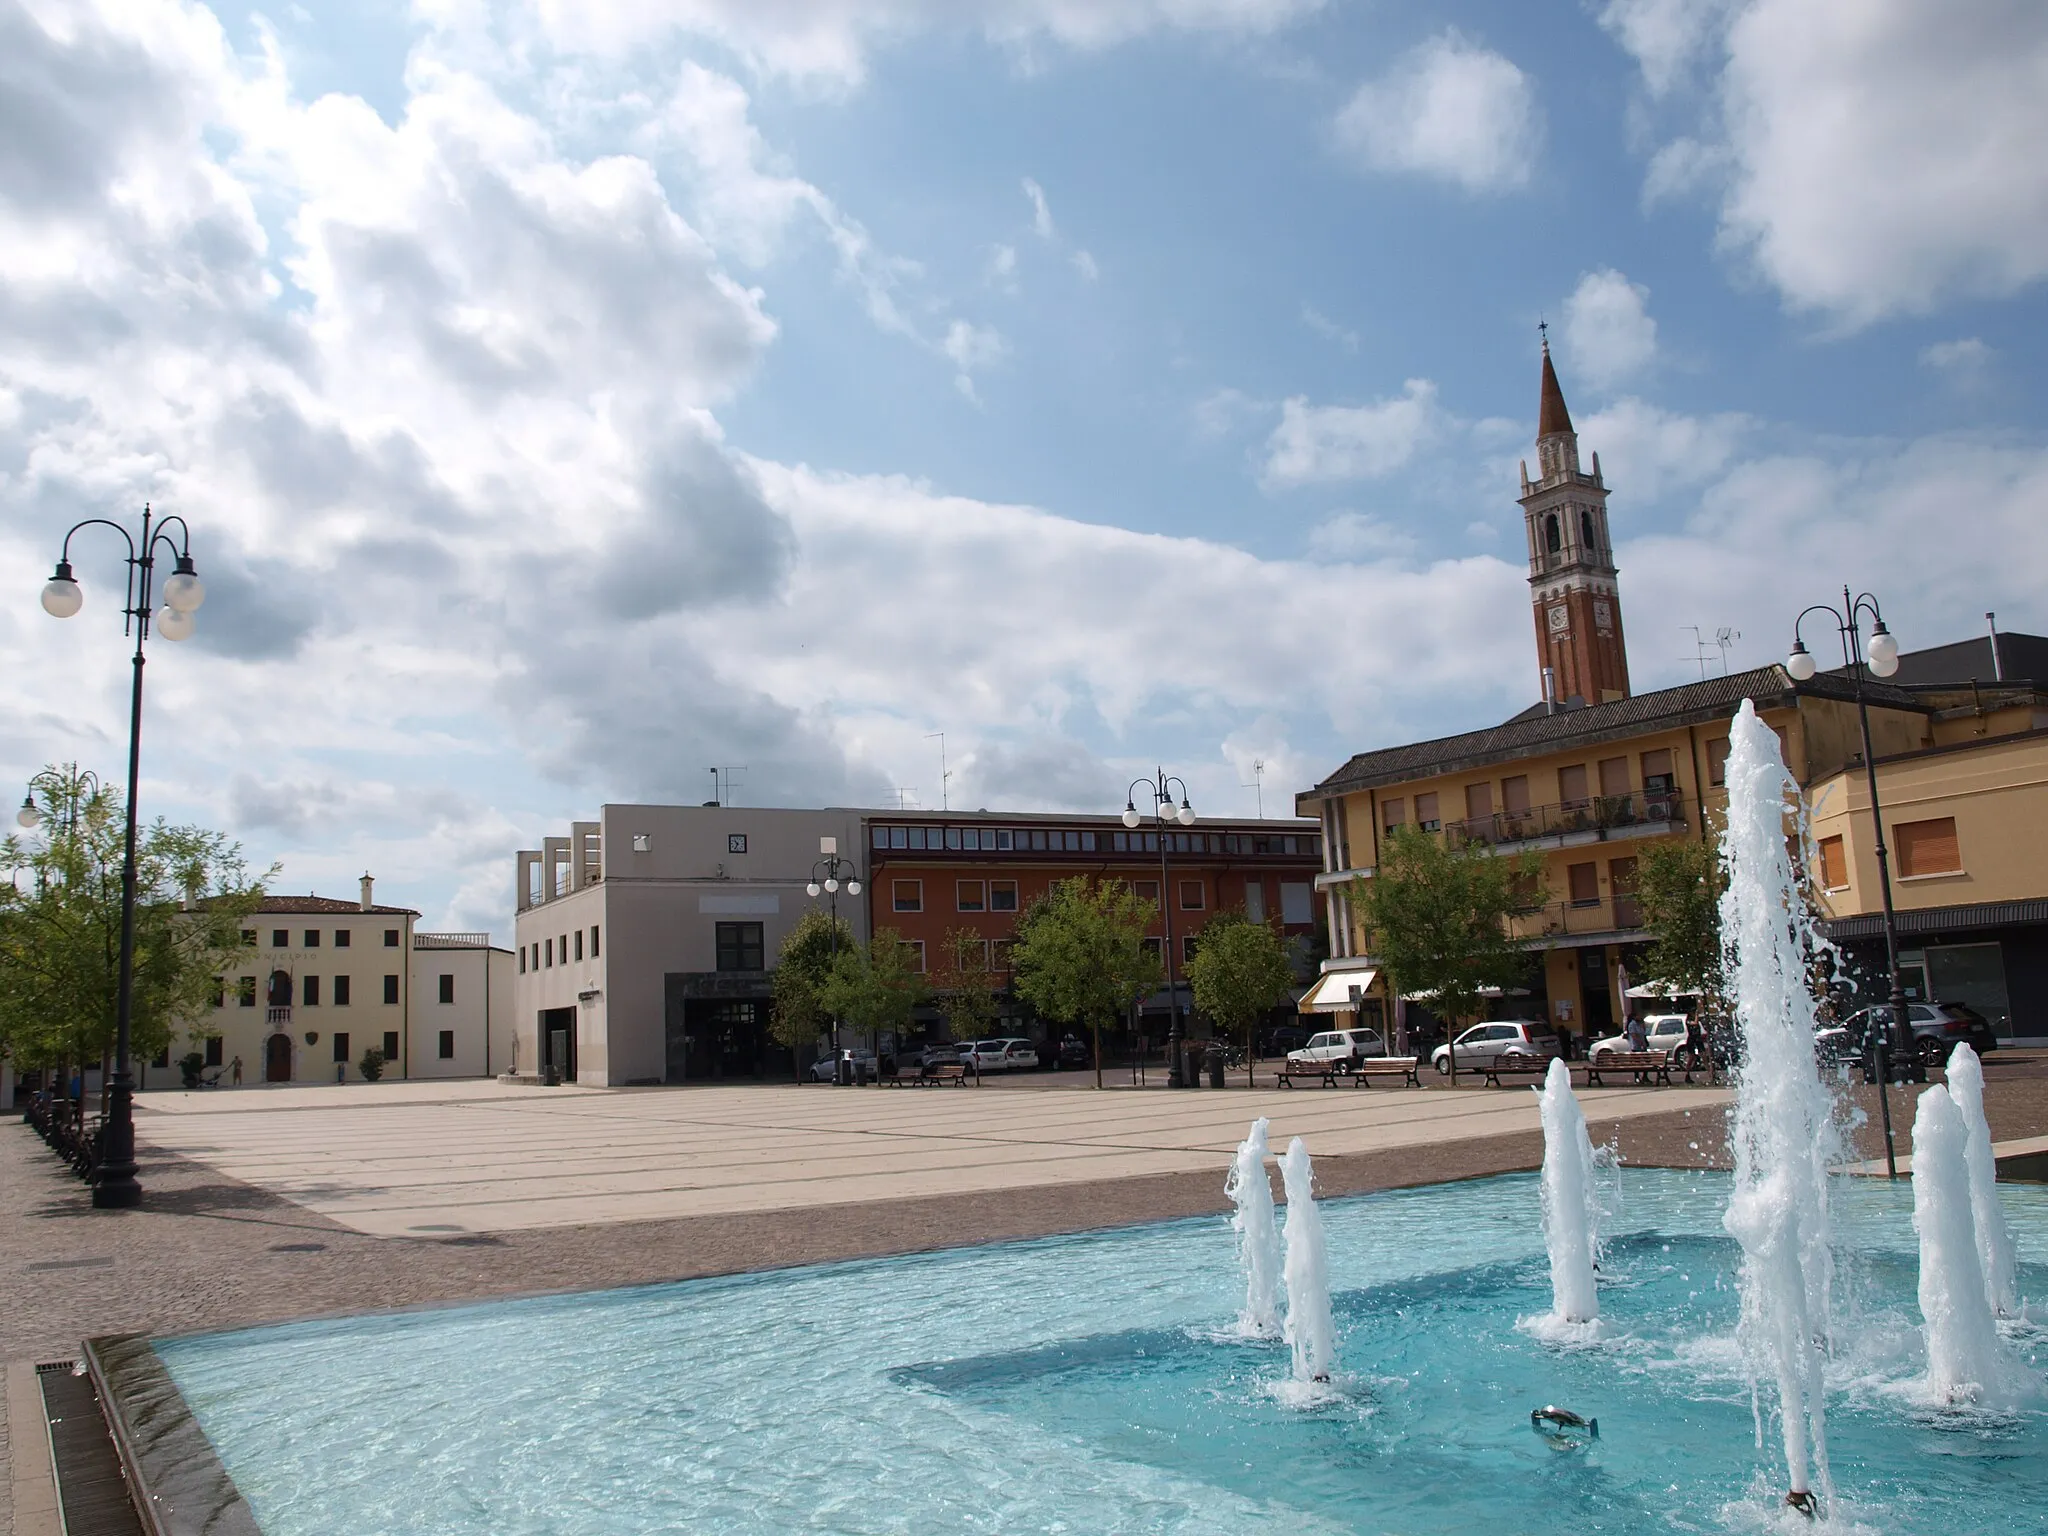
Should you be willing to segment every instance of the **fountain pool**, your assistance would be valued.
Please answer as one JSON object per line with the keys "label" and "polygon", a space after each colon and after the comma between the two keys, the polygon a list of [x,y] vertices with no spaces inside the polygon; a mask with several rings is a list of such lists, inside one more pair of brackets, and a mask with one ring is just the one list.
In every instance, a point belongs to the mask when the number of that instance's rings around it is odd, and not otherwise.
{"label": "fountain pool", "polygon": [[[1326,1202],[1322,1208],[1342,1375],[1312,1408],[1287,1404],[1288,1346],[1244,1338],[1235,1325],[1244,1285],[1228,1222],[1217,1218],[742,1277],[160,1340],[155,1347],[269,1536],[819,1532],[1358,1532],[1749,1531],[1781,1528],[1735,1339],[1739,1250],[1723,1229],[1727,1176],[1626,1170],[1604,1244],[1601,1340],[1560,1349],[1515,1326],[1552,1303],[1535,1176],[1516,1176]],[[1925,1407],[1911,1191],[1845,1179],[1835,1193],[1837,1355],[1828,1368],[1835,1527],[1896,1535],[2037,1532],[2048,1473],[2048,1418],[2039,1401],[2001,1417],[1939,1415]],[[2048,1189],[2000,1186],[2020,1256],[2020,1292],[2047,1293]],[[1529,1410],[1550,1402],[1600,1418],[1597,1444],[1559,1453],[1530,1431]],[[2048,1335],[2022,1323],[2007,1341],[2036,1389],[2048,1360]]]}

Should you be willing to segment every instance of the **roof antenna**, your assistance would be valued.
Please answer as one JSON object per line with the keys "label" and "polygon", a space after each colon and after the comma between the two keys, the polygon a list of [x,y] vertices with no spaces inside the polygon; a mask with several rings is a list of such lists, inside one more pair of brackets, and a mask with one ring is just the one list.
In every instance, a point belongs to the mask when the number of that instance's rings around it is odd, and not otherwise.
{"label": "roof antenna", "polygon": [[2003,682],[2002,660],[2000,655],[1995,617],[1995,612],[1987,611],[1985,615],[1989,632],[1991,655],[1993,665],[1994,681]]}
{"label": "roof antenna", "polygon": [[950,772],[946,765],[945,732],[925,734],[924,740],[937,739],[940,743],[941,756],[942,810],[949,810],[949,786]]}
{"label": "roof antenna", "polygon": [[1263,759],[1255,759],[1252,768],[1255,780],[1249,785],[1243,784],[1239,787],[1254,787],[1257,798],[1258,812],[1258,818],[1263,820],[1262,777],[1264,768]]}

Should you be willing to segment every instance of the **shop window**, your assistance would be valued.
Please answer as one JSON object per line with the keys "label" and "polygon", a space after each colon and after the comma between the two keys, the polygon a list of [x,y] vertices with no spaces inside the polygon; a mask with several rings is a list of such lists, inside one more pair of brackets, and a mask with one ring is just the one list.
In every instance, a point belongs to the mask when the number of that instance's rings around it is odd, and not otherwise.
{"label": "shop window", "polygon": [[1894,842],[1898,853],[1900,872],[1903,878],[1963,872],[1954,818],[1940,818],[1895,825],[1893,829]]}

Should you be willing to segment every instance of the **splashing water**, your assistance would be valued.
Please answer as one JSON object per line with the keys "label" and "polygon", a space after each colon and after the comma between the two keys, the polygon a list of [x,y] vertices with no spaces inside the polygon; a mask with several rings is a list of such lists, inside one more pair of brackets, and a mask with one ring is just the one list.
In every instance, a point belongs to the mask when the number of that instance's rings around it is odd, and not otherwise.
{"label": "splashing water", "polygon": [[1730,804],[1721,848],[1728,875],[1720,906],[1723,934],[1731,952],[1731,988],[1744,1049],[1732,1119],[1735,1186],[1723,1222],[1743,1250],[1737,1335],[1751,1385],[1759,1448],[1763,1442],[1762,1381],[1775,1383],[1790,1494],[1809,1498],[1817,1491],[1833,1502],[1827,1455],[1823,1378],[1832,1282],[1827,1170],[1838,1159],[1840,1139],[1829,1096],[1820,1079],[1814,1051],[1815,1011],[1805,969],[1810,933],[1788,844],[1788,817],[1797,815],[1797,791],[1779,755],[1778,739],[1745,700],[1733,724],[1725,776]]}
{"label": "splashing water", "polygon": [[1925,1324],[1928,1396],[1950,1406],[1981,1401],[2000,1378],[1997,1335],[1979,1258],[1972,1214],[1966,1123],[1945,1086],[1934,1086],[1921,1095],[1912,1132],[1914,1220],[1920,1243],[1918,1298]]}
{"label": "splashing water", "polygon": [[1996,1165],[1983,1103],[1984,1082],[1981,1061],[1968,1043],[1957,1045],[1947,1062],[1947,1089],[1965,1125],[1965,1148],[1976,1243],[1989,1303],[1996,1316],[2010,1318],[2019,1316],[2014,1245],[1996,1186]]}
{"label": "splashing water", "polygon": [[1288,1301],[1285,1334],[1292,1349],[1294,1379],[1299,1383],[1328,1382],[1336,1366],[1335,1331],[1329,1286],[1327,1256],[1322,1218],[1314,1200],[1312,1163],[1304,1141],[1294,1138],[1280,1162],[1287,1202],[1284,1270]]}
{"label": "splashing water", "polygon": [[1553,1290],[1553,1317],[1560,1322],[1586,1324],[1598,1318],[1595,1260],[1597,1236],[1593,1197],[1593,1156],[1585,1117],[1572,1091],[1569,1066],[1562,1059],[1551,1061],[1540,1097],[1545,1146],[1541,1177],[1542,1216]]}
{"label": "splashing water", "polygon": [[1279,1295],[1282,1276],[1282,1250],[1272,1191],[1265,1165],[1268,1149],[1269,1120],[1262,1116],[1252,1123],[1249,1134],[1241,1144],[1226,1183],[1226,1192],[1236,1208],[1232,1221],[1246,1284],[1245,1302],[1239,1318],[1239,1331],[1255,1337],[1274,1338],[1281,1334]]}

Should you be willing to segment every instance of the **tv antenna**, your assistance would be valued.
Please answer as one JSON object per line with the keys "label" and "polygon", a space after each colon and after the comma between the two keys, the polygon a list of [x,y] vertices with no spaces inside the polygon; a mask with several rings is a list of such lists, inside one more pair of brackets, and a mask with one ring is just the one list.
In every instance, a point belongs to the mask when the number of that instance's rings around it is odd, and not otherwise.
{"label": "tv antenna", "polygon": [[714,803],[720,806],[726,806],[738,787],[737,776],[746,772],[746,765],[732,765],[734,766],[713,767],[708,770],[713,779]]}
{"label": "tv antenna", "polygon": [[900,811],[918,808],[916,802],[917,791],[915,787],[899,787],[894,790],[898,803],[896,808]]}
{"label": "tv antenna", "polygon": [[940,744],[941,760],[942,810],[949,810],[949,788],[950,772],[946,764],[945,732],[925,734],[924,740],[937,739]]}
{"label": "tv antenna", "polygon": [[1725,626],[1718,628],[1715,642],[1721,653],[1721,660],[1724,676],[1729,675],[1728,654],[1734,643],[1742,638],[1741,632]]}
{"label": "tv antenna", "polygon": [[1713,657],[1716,648],[1724,677],[1729,673],[1728,654],[1733,645],[1742,638],[1741,632],[1726,626],[1719,627],[1712,643],[1708,642],[1699,625],[1680,626],[1693,633],[1695,638],[1695,660],[1700,670],[1700,677],[1703,682],[1708,678],[1708,663]]}
{"label": "tv antenna", "polygon": [[1239,787],[1253,787],[1257,796],[1258,818],[1263,819],[1262,779],[1264,767],[1263,759],[1255,759],[1252,768],[1254,779],[1253,783],[1248,785],[1243,784]]}

